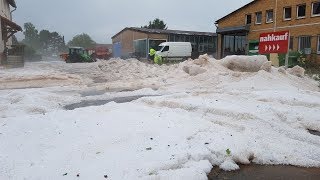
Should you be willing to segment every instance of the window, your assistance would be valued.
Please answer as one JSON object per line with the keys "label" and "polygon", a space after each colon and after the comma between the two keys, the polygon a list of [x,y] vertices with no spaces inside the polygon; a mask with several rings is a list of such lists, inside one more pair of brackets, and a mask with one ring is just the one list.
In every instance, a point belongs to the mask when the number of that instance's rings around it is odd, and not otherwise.
{"label": "window", "polygon": [[317,50],[317,54],[320,54],[320,34],[318,37]]}
{"label": "window", "polygon": [[305,52],[306,47],[307,48],[311,48],[311,36],[300,36],[299,39],[299,51]]}
{"label": "window", "polygon": [[256,24],[261,24],[262,20],[262,12],[256,12]]}
{"label": "window", "polygon": [[169,51],[169,46],[165,46],[162,50],[161,52],[165,52]]}
{"label": "window", "polygon": [[266,11],[266,23],[272,23],[273,21],[273,10],[270,10]]}
{"label": "window", "polygon": [[199,52],[204,52],[204,46],[205,45],[201,44],[199,46]]}
{"label": "window", "polygon": [[290,7],[285,7],[284,10],[284,20],[291,20],[292,12],[292,8]]}
{"label": "window", "polygon": [[294,37],[291,36],[290,39],[289,49],[292,50],[293,50],[293,46],[294,42],[292,41],[294,41]]}
{"label": "window", "polygon": [[249,23],[250,25],[252,21],[252,17],[251,14],[247,14],[249,15],[246,15],[246,22],[247,26]]}
{"label": "window", "polygon": [[297,18],[304,18],[306,15],[306,5],[305,4],[303,5],[298,5],[297,8]]}
{"label": "window", "polygon": [[312,16],[320,16],[320,2],[315,2],[313,3],[312,4]]}

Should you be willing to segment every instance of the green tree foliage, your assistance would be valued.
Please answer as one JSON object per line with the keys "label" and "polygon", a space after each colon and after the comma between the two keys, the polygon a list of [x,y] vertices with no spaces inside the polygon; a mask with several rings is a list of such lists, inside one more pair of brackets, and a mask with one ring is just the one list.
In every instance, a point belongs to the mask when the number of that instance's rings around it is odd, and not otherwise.
{"label": "green tree foliage", "polygon": [[43,30],[39,32],[41,47],[42,48],[42,52],[50,54],[51,53],[56,53],[67,50],[66,49],[66,45],[65,44],[64,37],[59,34],[60,33],[55,32],[51,32],[47,30]]}
{"label": "green tree foliage", "polygon": [[64,37],[60,35],[60,34],[56,32],[52,32],[51,34],[50,32],[49,41],[49,48],[56,50],[54,51],[58,51],[60,52],[66,50],[67,48],[65,44],[65,42]]}
{"label": "green tree foliage", "polygon": [[97,42],[93,41],[91,37],[87,34],[83,33],[84,34],[76,35],[75,38],[74,36],[72,40],[68,42],[68,46],[76,46],[80,47],[87,48],[93,47],[96,43]]}
{"label": "green tree foliage", "polygon": [[167,25],[165,24],[163,20],[161,20],[158,18],[154,19],[156,20],[150,21],[149,20],[149,25],[143,26],[143,28],[154,29],[162,29],[166,30],[167,29]]}
{"label": "green tree foliage", "polygon": [[39,38],[38,31],[32,23],[29,22],[24,24],[24,30],[23,35],[24,33],[25,39],[24,38],[23,43],[29,46],[34,49],[38,49],[40,47],[40,43]]}
{"label": "green tree foliage", "polygon": [[65,44],[64,37],[59,34],[59,33],[55,32],[51,32],[48,30],[41,30],[38,34],[38,31],[35,26],[31,23],[30,22],[24,24],[24,32],[25,37],[22,43],[26,45],[27,49],[26,54],[28,53],[31,55],[35,53],[36,52],[48,55],[50,55],[54,53],[58,53],[66,50],[66,46]]}
{"label": "green tree foliage", "polygon": [[42,47],[42,49],[47,49],[49,47],[50,31],[46,30],[42,30],[41,32],[40,30],[39,37],[40,43]]}

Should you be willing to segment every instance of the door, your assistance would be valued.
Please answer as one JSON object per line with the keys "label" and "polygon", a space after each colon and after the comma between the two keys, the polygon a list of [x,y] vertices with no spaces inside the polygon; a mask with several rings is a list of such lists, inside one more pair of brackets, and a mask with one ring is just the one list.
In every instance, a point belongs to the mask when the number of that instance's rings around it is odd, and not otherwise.
{"label": "door", "polygon": [[113,46],[113,57],[118,58],[120,58],[122,54],[122,46],[120,42],[116,42],[118,43],[114,43]]}

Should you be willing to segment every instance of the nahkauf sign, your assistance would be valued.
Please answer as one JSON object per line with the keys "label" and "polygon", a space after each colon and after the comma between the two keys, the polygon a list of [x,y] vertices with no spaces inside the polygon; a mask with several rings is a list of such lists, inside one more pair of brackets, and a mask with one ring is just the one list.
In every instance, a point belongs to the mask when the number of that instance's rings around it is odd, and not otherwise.
{"label": "nahkauf sign", "polygon": [[259,50],[259,54],[282,53],[285,54],[286,52],[287,54],[288,50],[290,35],[289,31],[280,31],[278,32],[274,32],[264,33],[260,34]]}

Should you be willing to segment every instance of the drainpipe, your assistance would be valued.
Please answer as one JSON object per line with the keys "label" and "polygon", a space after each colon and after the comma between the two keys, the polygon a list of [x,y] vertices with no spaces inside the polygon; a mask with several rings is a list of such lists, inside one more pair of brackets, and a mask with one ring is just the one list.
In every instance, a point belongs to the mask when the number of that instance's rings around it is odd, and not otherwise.
{"label": "drainpipe", "polygon": [[12,14],[15,10],[16,11],[17,8],[15,7],[10,13],[11,18],[10,16],[11,19],[9,20],[12,20]]}
{"label": "drainpipe", "polygon": [[273,31],[275,32],[276,31],[277,21],[277,10],[278,4],[278,0],[276,0],[275,9],[274,13],[275,11],[274,16],[274,26]]}

